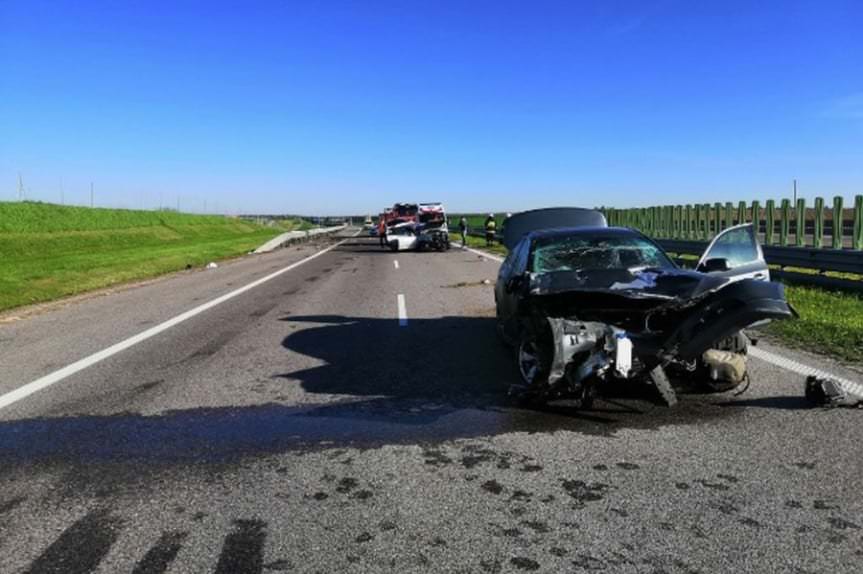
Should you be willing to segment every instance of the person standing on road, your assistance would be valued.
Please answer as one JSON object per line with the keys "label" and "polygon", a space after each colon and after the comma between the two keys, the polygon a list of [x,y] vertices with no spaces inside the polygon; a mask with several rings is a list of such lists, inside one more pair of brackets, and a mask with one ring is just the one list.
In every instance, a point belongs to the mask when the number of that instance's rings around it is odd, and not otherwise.
{"label": "person standing on road", "polygon": [[494,214],[489,213],[487,220],[486,218],[485,226],[486,246],[489,247],[493,246],[495,240],[496,230],[496,222],[494,218]]}
{"label": "person standing on road", "polygon": [[468,228],[467,221],[465,217],[461,217],[459,223],[459,230],[461,237],[462,247],[467,249],[467,238],[466,240]]}
{"label": "person standing on road", "polygon": [[387,229],[385,220],[382,216],[379,221],[378,228],[379,242],[381,247],[386,247],[386,233]]}

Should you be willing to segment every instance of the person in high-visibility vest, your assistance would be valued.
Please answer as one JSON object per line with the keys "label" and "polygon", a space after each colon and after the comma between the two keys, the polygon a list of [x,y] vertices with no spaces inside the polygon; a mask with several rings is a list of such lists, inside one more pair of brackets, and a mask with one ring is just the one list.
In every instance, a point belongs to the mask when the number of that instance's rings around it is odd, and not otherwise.
{"label": "person in high-visibility vest", "polygon": [[485,223],[485,229],[486,241],[487,247],[491,247],[494,244],[496,232],[496,222],[493,214],[489,214],[489,215]]}

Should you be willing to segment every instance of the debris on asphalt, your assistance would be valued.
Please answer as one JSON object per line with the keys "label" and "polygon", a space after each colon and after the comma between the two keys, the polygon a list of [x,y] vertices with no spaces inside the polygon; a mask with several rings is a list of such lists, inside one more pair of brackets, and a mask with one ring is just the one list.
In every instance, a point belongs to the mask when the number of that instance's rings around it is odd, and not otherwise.
{"label": "debris on asphalt", "polygon": [[854,388],[849,388],[840,382],[827,378],[819,377],[812,375],[806,378],[805,389],[805,396],[813,405],[827,407],[854,407],[863,408],[863,393],[857,384]]}
{"label": "debris on asphalt", "polygon": [[215,269],[219,266],[214,262],[211,262],[206,265],[206,269]]}
{"label": "debris on asphalt", "polygon": [[459,288],[472,287],[487,286],[492,283],[487,279],[482,281],[470,282],[464,281],[449,285],[442,285],[443,288]]}
{"label": "debris on asphalt", "polygon": [[702,354],[702,359],[709,371],[710,378],[714,381],[725,381],[734,385],[740,384],[745,378],[747,371],[746,357],[743,354],[725,350],[713,349],[709,349]]}

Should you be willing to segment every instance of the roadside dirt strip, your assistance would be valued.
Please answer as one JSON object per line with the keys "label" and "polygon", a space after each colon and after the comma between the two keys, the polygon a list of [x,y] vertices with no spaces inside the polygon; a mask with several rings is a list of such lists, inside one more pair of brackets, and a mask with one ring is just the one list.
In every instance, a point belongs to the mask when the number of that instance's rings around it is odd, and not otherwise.
{"label": "roadside dirt strip", "polygon": [[[861,429],[859,411],[810,409],[803,400],[803,376],[762,360],[752,362],[752,385],[744,396],[698,394],[682,384],[679,405],[667,409],[648,388],[620,388],[585,412],[559,405],[539,411],[514,407],[504,395],[516,375],[512,353],[495,339],[493,288],[498,262],[483,254],[457,248],[445,253],[390,253],[370,239],[340,237],[348,240],[308,260],[327,245],[299,246],[84,301],[0,326],[0,394],[4,395],[227,294],[251,287],[0,409],[0,572],[576,572],[602,569],[618,572],[725,572],[730,571],[857,572],[863,556],[863,457],[858,456]],[[855,380],[838,365],[762,343],[757,348]]]}

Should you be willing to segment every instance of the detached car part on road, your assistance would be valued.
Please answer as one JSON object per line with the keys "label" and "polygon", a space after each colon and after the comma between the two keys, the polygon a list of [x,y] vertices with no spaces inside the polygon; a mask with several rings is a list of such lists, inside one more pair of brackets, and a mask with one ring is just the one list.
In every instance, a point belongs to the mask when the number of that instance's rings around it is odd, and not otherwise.
{"label": "detached car part on road", "polygon": [[499,335],[516,347],[516,358],[522,384],[510,391],[533,400],[575,399],[588,408],[602,384],[617,380],[638,379],[652,382],[670,405],[677,401],[667,376],[669,370],[682,370],[704,382],[710,390],[728,390],[747,380],[746,353],[748,342],[741,329],[770,320],[791,318],[794,312],[785,300],[783,285],[769,281],[769,272],[751,224],[728,228],[714,238],[693,271],[679,268],[657,244],[634,229],[607,227],[604,216],[597,211],[573,208],[532,210],[514,215],[506,223],[502,238],[510,253],[501,266],[495,291]]}

